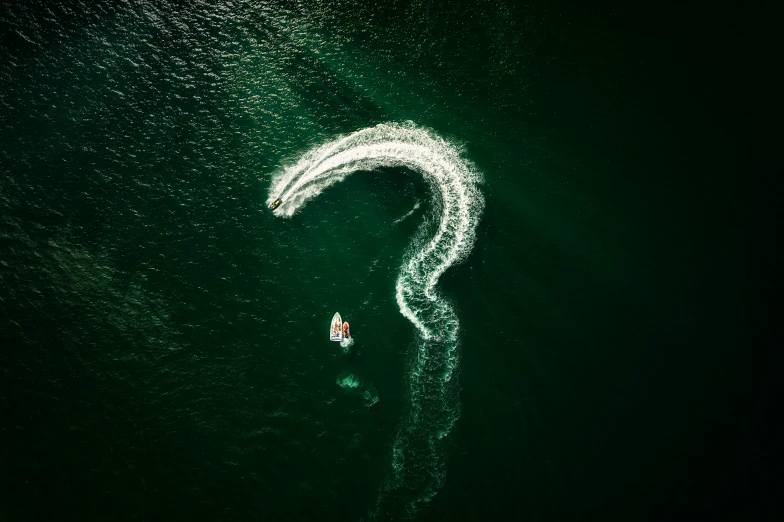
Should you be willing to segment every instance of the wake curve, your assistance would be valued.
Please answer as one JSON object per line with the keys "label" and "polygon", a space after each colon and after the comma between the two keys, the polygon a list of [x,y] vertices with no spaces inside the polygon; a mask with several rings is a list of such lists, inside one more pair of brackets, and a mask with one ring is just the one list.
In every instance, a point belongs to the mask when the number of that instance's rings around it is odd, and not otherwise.
{"label": "wake curve", "polygon": [[428,130],[407,122],[381,124],[341,137],[307,152],[296,162],[274,177],[268,195],[268,205],[280,197],[283,201],[275,212],[279,217],[290,218],[309,201],[353,172],[388,167],[404,167],[421,174],[430,187],[433,195],[433,208],[429,218],[438,226],[431,238],[426,233],[430,228],[423,225],[405,255],[396,284],[396,300],[401,313],[415,325],[419,335],[409,374],[411,407],[399,428],[392,452],[393,471],[383,486],[374,514],[387,518],[402,509],[402,514],[413,514],[418,504],[430,500],[442,486],[444,470],[443,448],[439,444],[449,432],[459,415],[459,403],[454,375],[458,364],[457,350],[459,323],[450,303],[439,295],[435,285],[444,271],[467,256],[474,244],[476,227],[484,205],[483,197],[478,188],[481,178],[474,166],[461,155],[461,149]]}

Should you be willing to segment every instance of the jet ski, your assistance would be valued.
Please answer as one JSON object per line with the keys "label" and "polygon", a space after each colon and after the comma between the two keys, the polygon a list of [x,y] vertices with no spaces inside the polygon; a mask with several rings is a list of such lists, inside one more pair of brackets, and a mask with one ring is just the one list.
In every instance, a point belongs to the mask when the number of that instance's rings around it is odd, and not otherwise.
{"label": "jet ski", "polygon": [[270,203],[269,209],[274,211],[282,202],[283,201],[279,198],[278,197],[271,205]]}

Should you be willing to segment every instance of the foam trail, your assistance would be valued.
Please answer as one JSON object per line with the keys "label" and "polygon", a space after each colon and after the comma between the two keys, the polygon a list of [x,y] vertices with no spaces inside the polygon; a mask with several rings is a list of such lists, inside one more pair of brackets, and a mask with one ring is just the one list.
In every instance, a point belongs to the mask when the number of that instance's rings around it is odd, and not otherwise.
{"label": "foam trail", "polygon": [[[378,503],[371,515],[383,519],[412,516],[419,504],[430,500],[441,487],[445,471],[442,442],[460,414],[455,375],[458,363],[457,349],[459,322],[450,304],[440,296],[435,288],[439,278],[449,267],[465,258],[473,246],[476,228],[484,203],[478,187],[481,177],[472,164],[461,156],[461,149],[430,131],[407,122],[381,124],[344,136],[304,153],[298,161],[274,177],[268,195],[268,205],[280,197],[283,201],[274,214],[281,217],[291,217],[311,199],[353,172],[384,167],[404,167],[421,174],[430,187],[434,200],[430,227],[423,225],[405,256],[396,284],[396,298],[400,311],[417,329],[417,348],[412,357],[409,376],[410,407],[399,428],[392,450],[392,471],[381,488]],[[426,232],[433,229],[435,233],[430,237]]]}
{"label": "foam trail", "polygon": [[413,215],[414,212],[420,208],[420,204],[418,200],[412,209],[407,213],[403,216],[395,220],[394,223],[396,225],[400,223],[412,215]]}
{"label": "foam trail", "polygon": [[339,343],[342,350],[344,354],[348,354],[351,350],[352,345],[353,347],[354,341],[353,337],[351,337],[347,339],[344,339]]}

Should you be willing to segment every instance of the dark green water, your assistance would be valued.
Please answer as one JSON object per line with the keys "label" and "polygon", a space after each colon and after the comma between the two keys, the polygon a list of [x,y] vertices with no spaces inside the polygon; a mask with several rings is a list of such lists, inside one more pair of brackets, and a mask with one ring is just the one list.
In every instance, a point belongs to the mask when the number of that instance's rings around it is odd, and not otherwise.
{"label": "dark green water", "polygon": [[[744,151],[736,136],[744,112],[737,32],[720,9],[595,7],[575,9],[554,1],[528,5],[488,2],[236,2],[150,5],[33,3],[3,7],[0,18],[0,304],[3,520],[357,520],[362,519],[481,520],[667,519],[722,512],[724,499],[746,493],[744,454],[737,449],[740,413],[747,399],[745,214]],[[378,123],[412,121],[456,144],[484,178],[475,244],[467,259],[442,275],[437,286],[460,322],[452,411],[459,417],[442,441],[437,458],[413,458],[401,487],[389,489],[394,447],[412,410],[411,384],[419,336],[394,299],[396,279],[421,222],[434,212],[432,188],[405,167],[357,172],[287,219],[278,219],[265,206],[273,176],[314,146]],[[356,343],[348,355],[325,337],[335,310],[350,322]],[[424,437],[437,431],[426,417],[417,428]]]}

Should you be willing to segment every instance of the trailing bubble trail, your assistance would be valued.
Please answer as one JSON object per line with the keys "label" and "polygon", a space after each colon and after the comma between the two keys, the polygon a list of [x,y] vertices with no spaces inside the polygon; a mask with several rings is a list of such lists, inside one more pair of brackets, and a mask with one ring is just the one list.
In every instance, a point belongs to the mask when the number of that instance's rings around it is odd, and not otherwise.
{"label": "trailing bubble trail", "polygon": [[478,186],[482,178],[471,162],[462,157],[460,148],[429,130],[408,123],[386,123],[354,132],[308,151],[295,163],[274,177],[268,195],[267,205],[279,198],[283,201],[274,214],[280,217],[290,217],[326,189],[355,171],[367,171],[385,167],[403,167],[420,174],[431,188],[433,204],[431,213],[415,237],[403,260],[396,283],[396,300],[401,313],[413,324],[418,332],[415,351],[409,369],[410,407],[400,425],[392,449],[392,470],[382,487],[374,515],[383,517],[414,514],[418,504],[429,501],[439,490],[443,482],[445,470],[443,441],[459,416],[459,398],[455,376],[458,366],[458,341],[459,321],[450,303],[438,294],[436,286],[441,275],[451,266],[465,259],[473,247],[476,228],[485,202]]}

